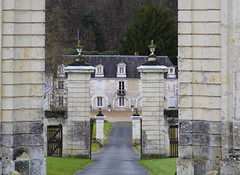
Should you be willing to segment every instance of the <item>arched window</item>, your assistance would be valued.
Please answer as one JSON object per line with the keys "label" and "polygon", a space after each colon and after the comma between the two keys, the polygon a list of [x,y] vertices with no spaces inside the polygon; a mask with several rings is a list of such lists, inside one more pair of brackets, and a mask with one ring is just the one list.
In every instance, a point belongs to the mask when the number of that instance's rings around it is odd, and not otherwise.
{"label": "arched window", "polygon": [[104,66],[100,64],[96,66],[95,73],[95,77],[104,77]]}
{"label": "arched window", "polygon": [[126,64],[122,62],[118,64],[117,67],[117,77],[126,77]]}

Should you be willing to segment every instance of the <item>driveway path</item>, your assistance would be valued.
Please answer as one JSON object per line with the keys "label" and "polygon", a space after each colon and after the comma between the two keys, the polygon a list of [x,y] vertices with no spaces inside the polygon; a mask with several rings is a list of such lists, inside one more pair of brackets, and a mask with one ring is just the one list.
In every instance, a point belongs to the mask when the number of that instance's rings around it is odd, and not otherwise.
{"label": "driveway path", "polygon": [[108,139],[108,143],[109,142],[101,152],[97,154],[92,154],[92,158],[96,160],[90,165],[82,170],[76,175],[148,175],[148,174],[144,167],[136,162],[140,158],[134,151],[131,146],[131,122],[113,122],[112,124],[114,127],[110,130],[110,134]]}

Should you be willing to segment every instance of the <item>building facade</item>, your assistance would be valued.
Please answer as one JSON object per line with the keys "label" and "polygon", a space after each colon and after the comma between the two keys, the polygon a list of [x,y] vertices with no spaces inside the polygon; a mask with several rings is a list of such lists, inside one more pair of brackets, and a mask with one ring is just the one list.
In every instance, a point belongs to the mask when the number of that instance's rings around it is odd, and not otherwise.
{"label": "building facade", "polygon": [[[135,107],[141,110],[142,106],[141,93],[142,89],[141,84],[141,76],[139,72],[138,74],[137,67],[139,66],[147,60],[147,57],[143,56],[85,56],[86,62],[90,63],[91,66],[95,67],[95,72],[91,74],[90,87],[90,110],[97,110],[101,107],[103,110],[120,111],[133,110]],[[171,62],[168,57],[157,57],[160,63],[169,67],[168,72],[163,76],[165,77],[164,82],[165,101],[164,105],[166,110],[176,110],[178,106],[178,93],[177,68]],[[54,83],[50,83],[54,86],[54,92],[52,106],[55,106],[57,108],[66,108],[67,104],[67,86],[66,75],[63,70],[64,66],[63,64],[59,65],[56,78],[54,79]]]}

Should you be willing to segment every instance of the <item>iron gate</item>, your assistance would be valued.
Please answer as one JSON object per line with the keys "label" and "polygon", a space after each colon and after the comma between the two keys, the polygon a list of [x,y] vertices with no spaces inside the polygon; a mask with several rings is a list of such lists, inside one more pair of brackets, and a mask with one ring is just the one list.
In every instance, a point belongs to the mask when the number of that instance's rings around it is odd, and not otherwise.
{"label": "iron gate", "polygon": [[169,132],[170,138],[170,157],[178,157],[178,125],[170,125],[170,134]]}
{"label": "iron gate", "polygon": [[62,125],[56,125],[54,126],[48,126],[47,129],[47,155],[49,156],[62,157]]}
{"label": "iron gate", "polygon": [[92,136],[93,132],[93,127],[94,123],[92,119],[90,119],[90,159],[91,157],[92,153],[91,155],[92,149],[91,151],[92,147],[91,149],[92,145],[92,138],[93,140]]}

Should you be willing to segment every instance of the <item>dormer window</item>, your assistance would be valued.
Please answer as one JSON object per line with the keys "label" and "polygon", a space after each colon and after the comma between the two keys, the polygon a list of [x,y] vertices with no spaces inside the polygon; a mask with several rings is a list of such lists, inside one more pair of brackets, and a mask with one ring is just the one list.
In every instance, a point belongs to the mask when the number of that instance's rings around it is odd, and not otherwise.
{"label": "dormer window", "polygon": [[175,67],[171,66],[173,67],[169,67],[167,75],[167,78],[176,78]]}
{"label": "dormer window", "polygon": [[126,64],[122,62],[118,64],[117,67],[117,77],[126,77]]}
{"label": "dormer window", "polygon": [[64,68],[65,66],[66,65],[62,64],[58,66],[57,71],[57,77],[59,77],[64,78],[65,76]]}
{"label": "dormer window", "polygon": [[95,73],[95,77],[104,77],[104,66],[100,64],[96,66]]}

